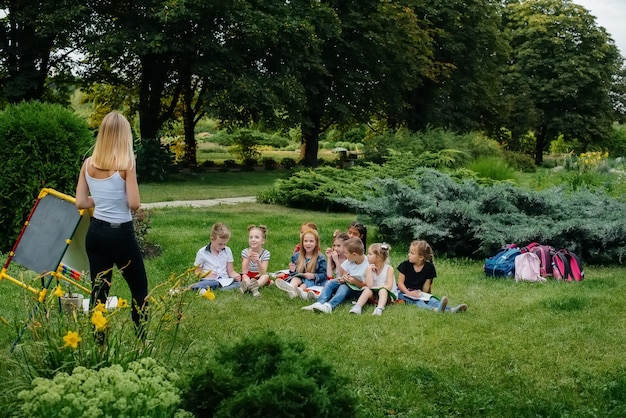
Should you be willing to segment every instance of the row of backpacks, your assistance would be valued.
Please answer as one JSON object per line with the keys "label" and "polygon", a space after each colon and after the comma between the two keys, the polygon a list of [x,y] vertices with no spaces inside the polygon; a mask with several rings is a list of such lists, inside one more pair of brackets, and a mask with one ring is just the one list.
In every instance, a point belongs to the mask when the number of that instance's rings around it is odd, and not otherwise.
{"label": "row of backpacks", "polygon": [[574,253],[565,249],[556,250],[551,246],[533,242],[521,248],[515,244],[508,244],[496,254],[486,259],[484,266],[485,274],[490,277],[514,277],[516,281],[545,282],[547,277],[553,277],[558,280],[571,281],[581,281],[584,277],[583,267],[580,258]]}

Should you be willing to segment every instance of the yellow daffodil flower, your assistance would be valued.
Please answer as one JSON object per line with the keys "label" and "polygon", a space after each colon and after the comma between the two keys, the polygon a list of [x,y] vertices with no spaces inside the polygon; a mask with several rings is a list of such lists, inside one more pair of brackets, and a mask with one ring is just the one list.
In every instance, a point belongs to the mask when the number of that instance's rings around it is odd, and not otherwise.
{"label": "yellow daffodil flower", "polygon": [[66,335],[63,338],[63,339],[65,343],[64,347],[70,347],[74,349],[78,348],[78,343],[82,341],[82,339],[77,332],[72,331],[68,331]]}
{"label": "yellow daffodil flower", "polygon": [[103,311],[95,310],[94,311],[91,318],[91,322],[95,327],[97,332],[98,331],[102,331],[106,329],[108,321],[104,316],[102,312]]}
{"label": "yellow daffodil flower", "polygon": [[58,285],[53,293],[53,296],[58,297],[62,297],[64,294],[64,292],[60,285],[59,286]]}
{"label": "yellow daffodil flower", "polygon": [[127,308],[129,305],[128,301],[124,299],[120,298],[118,299],[117,308]]}
{"label": "yellow daffodil flower", "polygon": [[213,301],[215,299],[215,295],[210,289],[206,289],[208,290],[201,296],[209,300]]}
{"label": "yellow daffodil flower", "polygon": [[106,305],[101,302],[98,302],[96,306],[94,308],[94,312],[98,312],[102,313],[106,312]]}

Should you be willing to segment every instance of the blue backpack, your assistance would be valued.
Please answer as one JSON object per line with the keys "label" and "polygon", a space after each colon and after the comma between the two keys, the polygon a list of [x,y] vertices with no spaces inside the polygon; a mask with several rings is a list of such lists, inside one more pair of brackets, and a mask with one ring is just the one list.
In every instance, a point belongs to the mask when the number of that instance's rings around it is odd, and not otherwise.
{"label": "blue backpack", "polygon": [[485,261],[484,268],[485,274],[490,277],[506,277],[510,278],[514,277],[515,265],[515,258],[521,254],[521,250],[512,244],[502,249],[495,255],[486,259]]}

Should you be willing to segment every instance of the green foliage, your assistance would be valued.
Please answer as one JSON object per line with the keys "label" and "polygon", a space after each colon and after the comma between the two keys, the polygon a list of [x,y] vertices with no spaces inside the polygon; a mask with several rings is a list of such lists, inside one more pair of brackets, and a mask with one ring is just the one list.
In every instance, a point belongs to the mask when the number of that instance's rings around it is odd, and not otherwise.
{"label": "green foliage", "polygon": [[536,171],[536,166],[532,157],[526,154],[518,153],[519,152],[504,151],[503,153],[504,161],[511,167],[522,172],[527,173],[532,173]]}
{"label": "green foliage", "polygon": [[12,246],[41,189],[47,187],[69,195],[74,195],[76,183],[83,158],[93,142],[93,136],[85,122],[70,111],[58,105],[30,102],[8,107],[0,113],[0,160],[3,166],[0,182],[0,251],[8,251]]}
{"label": "green foliage", "polygon": [[515,177],[515,172],[506,162],[499,158],[493,157],[484,157],[470,163],[467,168],[478,173],[479,176],[495,180],[502,181],[516,178]]}
{"label": "green foliage", "polygon": [[614,124],[612,133],[608,141],[606,149],[608,151],[609,155],[615,158],[620,157],[626,157],[626,125],[618,124]]}
{"label": "green foliage", "polygon": [[284,340],[272,332],[245,338],[234,344],[218,348],[211,363],[193,376],[182,396],[184,408],[198,416],[231,417],[305,417],[309,416],[322,417],[348,417],[355,416],[356,405],[346,381],[335,374],[324,358],[309,354],[304,343]]}
{"label": "green foliage", "polygon": [[230,152],[246,164],[246,160],[255,160],[255,164],[257,159],[262,155],[258,149],[258,142],[257,138],[251,130],[238,130],[233,137],[233,144],[230,148]]}
{"label": "green foliage", "polygon": [[417,171],[413,185],[394,179],[379,179],[372,188],[376,191],[361,199],[339,199],[340,203],[348,206],[351,210],[367,217],[369,222],[378,226],[380,235],[386,240],[406,245],[416,238],[428,240],[437,253],[453,257],[481,258],[492,254],[505,243],[512,242],[523,244],[534,241],[546,243],[558,248],[567,248],[579,254],[586,263],[611,264],[621,263],[626,253],[626,204],[610,198],[605,193],[583,190],[569,193],[557,188],[537,192],[526,190],[504,183],[496,183],[490,186],[480,186],[474,181],[457,182],[449,176],[430,169]]}
{"label": "green foliage", "polygon": [[162,144],[158,139],[149,139],[145,138],[140,141],[136,142],[135,147],[137,163],[137,175],[139,181],[156,182],[163,182],[173,167],[174,155],[168,146]]}
{"label": "green foliage", "polygon": [[277,165],[277,164],[276,160],[272,157],[263,157],[262,159],[262,163],[266,170],[272,170],[276,169]]}
{"label": "green foliage", "polygon": [[288,170],[290,170],[296,167],[297,163],[297,162],[295,159],[286,157],[282,159],[281,158],[280,164],[282,167]]}
{"label": "green foliage", "polygon": [[145,358],[138,361],[129,363],[126,369],[119,365],[114,365],[97,370],[89,369],[81,366],[77,367],[69,374],[64,372],[56,374],[52,379],[37,378],[33,380],[31,388],[20,392],[18,396],[22,402],[18,416],[25,417],[59,417],[106,416],[135,417],[144,416],[169,418],[175,414],[180,403],[180,392],[175,385],[179,376],[156,363],[155,359]]}
{"label": "green foliage", "polygon": [[148,231],[150,227],[151,219],[151,211],[141,208],[133,212],[133,224],[136,237],[143,256],[145,258],[151,258],[159,255],[162,251],[160,246],[149,241],[148,238]]}

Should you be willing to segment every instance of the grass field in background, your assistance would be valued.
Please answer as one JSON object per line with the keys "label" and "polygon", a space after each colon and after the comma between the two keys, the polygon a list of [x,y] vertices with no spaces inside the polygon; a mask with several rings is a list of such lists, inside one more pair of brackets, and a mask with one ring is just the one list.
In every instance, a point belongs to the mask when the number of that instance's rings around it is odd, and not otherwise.
{"label": "grass field in background", "polygon": [[265,170],[260,168],[253,171],[244,171],[236,173],[216,171],[208,171],[197,173],[179,173],[170,175],[167,182],[161,183],[139,183],[140,194],[142,203],[148,203],[164,201],[191,200],[198,200],[231,197],[254,196],[260,191],[270,187],[277,178],[288,178],[290,173],[286,170]]}
{"label": "grass field in background", "polygon": [[[438,275],[433,288],[435,294],[448,296],[451,304],[467,303],[470,309],[464,314],[439,314],[404,305],[389,306],[381,317],[372,317],[372,307],[367,307],[361,316],[349,314],[350,304],[342,304],[330,316],[300,310],[307,302],[289,299],[275,287],[263,288],[260,300],[236,291],[217,292],[215,301],[209,301],[192,294],[184,294],[190,300],[176,342],[179,346],[179,356],[172,357],[170,365],[182,374],[193,372],[215,352],[215,348],[247,336],[273,331],[283,338],[303,340],[308,351],[316,353],[332,364],[337,372],[349,378],[353,392],[358,398],[358,416],[363,417],[479,416],[498,417],[618,417],[626,415],[626,284],[621,267],[586,266],[586,280],[579,283],[550,282],[543,284],[516,283],[511,280],[484,278],[481,261],[435,259]],[[248,203],[206,208],[170,208],[153,210],[148,238],[163,247],[163,255],[146,262],[151,288],[166,280],[171,273],[180,273],[192,264],[197,250],[207,243],[210,226],[220,220],[231,227],[233,235],[229,245],[235,254],[236,268],[240,267],[239,255],[247,240],[246,226],[263,223],[269,227],[266,248],[271,251],[270,270],[285,268],[298,237],[299,225],[305,221],[316,221],[321,232],[323,249],[329,245],[333,229],[345,229],[356,216],[349,214],[323,213]],[[0,281],[0,314],[10,321],[27,317],[20,288]],[[0,324],[0,364],[8,377],[18,378],[7,350],[15,334],[10,326]],[[128,298],[127,286],[116,272],[112,294]],[[408,248],[393,245],[391,252],[392,265],[397,266],[404,258]],[[369,244],[376,240],[376,228],[370,228]]]}

